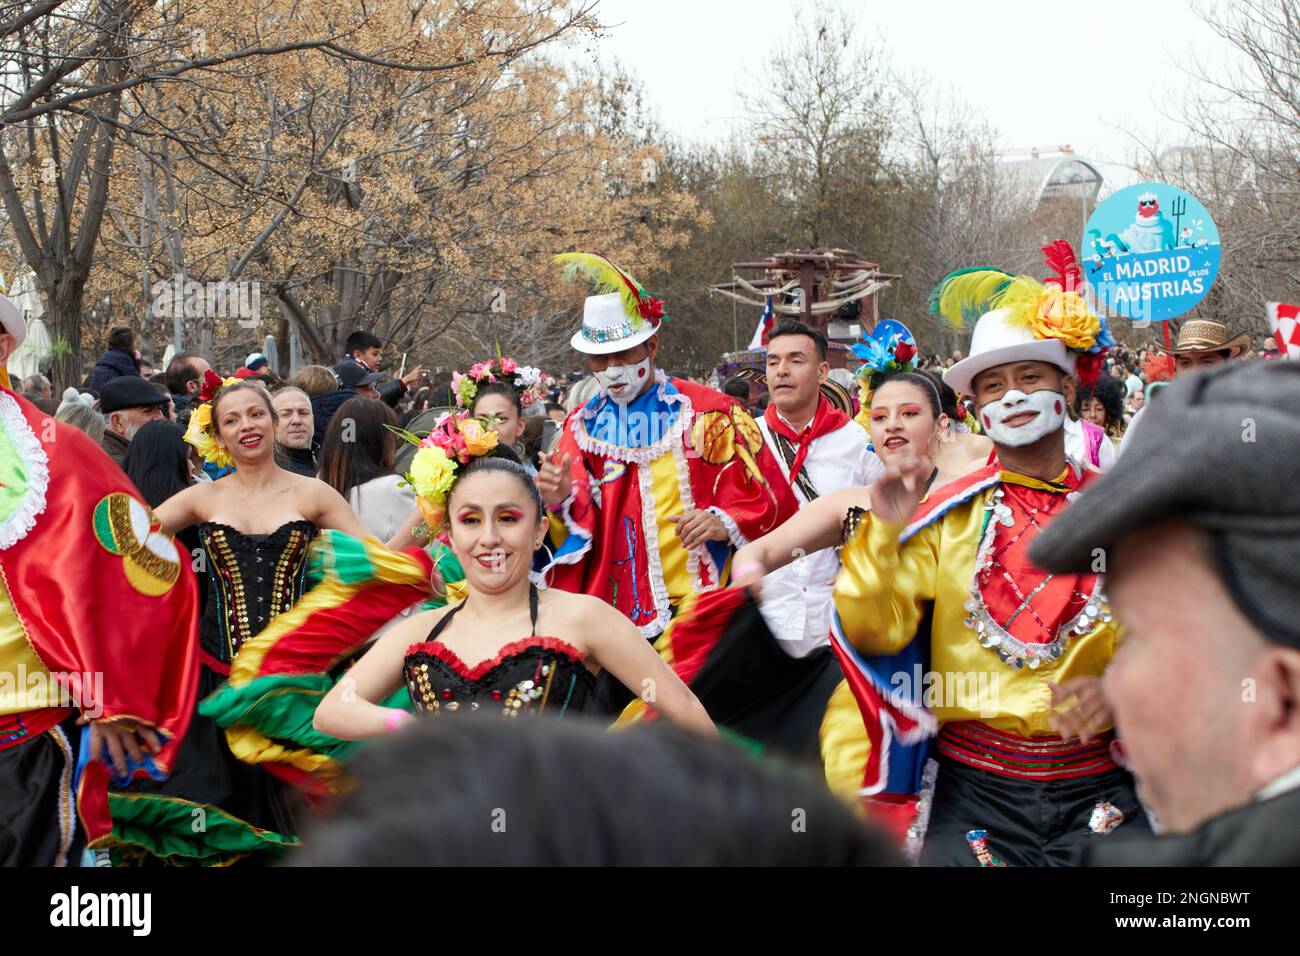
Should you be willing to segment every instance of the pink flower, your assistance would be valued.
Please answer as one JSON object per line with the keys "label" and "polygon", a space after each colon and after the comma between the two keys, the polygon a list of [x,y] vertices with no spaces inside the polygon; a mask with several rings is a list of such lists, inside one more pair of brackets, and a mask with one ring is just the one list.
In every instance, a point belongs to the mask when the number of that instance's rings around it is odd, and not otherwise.
{"label": "pink flower", "polygon": [[500,360],[500,368],[502,373],[508,375],[514,373],[518,367],[516,361],[507,357]]}
{"label": "pink flower", "polygon": [[490,381],[493,380],[490,375],[490,363],[481,362],[474,365],[468,373],[470,377],[476,381],[480,381],[486,376]]}

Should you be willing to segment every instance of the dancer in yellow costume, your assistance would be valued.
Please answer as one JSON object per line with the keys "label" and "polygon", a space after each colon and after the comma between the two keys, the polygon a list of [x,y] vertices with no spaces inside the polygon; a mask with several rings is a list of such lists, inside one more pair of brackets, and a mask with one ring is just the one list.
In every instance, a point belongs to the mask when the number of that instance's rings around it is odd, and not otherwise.
{"label": "dancer in yellow costume", "polygon": [[996,462],[926,495],[932,463],[914,448],[901,451],[872,488],[872,505],[841,555],[843,567],[836,586],[837,638],[862,660],[865,680],[880,695],[882,720],[877,786],[897,790],[925,735],[939,733],[920,777],[922,789],[911,833],[924,865],[1066,865],[1082,840],[1125,826],[1144,826],[1130,778],[1111,759],[1110,716],[1099,691],[1099,678],[1113,655],[1117,638],[1096,574],[1050,575],[1032,565],[1025,553],[1040,529],[1062,511],[1091,475],[1064,454],[1062,381],[1082,362],[1086,373],[1097,367],[1110,336],[1077,291],[1078,270],[1066,267],[1048,285],[996,270],[965,270],[946,279],[935,293],[935,311],[958,321],[979,314],[969,357],[945,373],[946,383],[976,397],[981,425],[995,444]]}

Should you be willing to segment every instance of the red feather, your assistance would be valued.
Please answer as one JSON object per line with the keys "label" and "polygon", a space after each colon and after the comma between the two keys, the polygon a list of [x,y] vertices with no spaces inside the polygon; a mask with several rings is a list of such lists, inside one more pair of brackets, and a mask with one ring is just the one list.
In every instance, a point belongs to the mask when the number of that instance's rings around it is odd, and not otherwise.
{"label": "red feather", "polygon": [[639,311],[642,317],[649,320],[660,319],[664,316],[663,305],[663,300],[647,296],[639,298]]}
{"label": "red feather", "polygon": [[1103,348],[1098,353],[1086,353],[1078,357],[1076,365],[1076,377],[1082,386],[1089,388],[1094,388],[1102,370],[1108,349]]}
{"label": "red feather", "polygon": [[216,373],[210,369],[205,371],[203,383],[200,390],[199,397],[201,402],[210,402],[215,394],[222,386],[223,379]]}
{"label": "red feather", "polygon": [[1075,291],[1081,284],[1081,271],[1072,248],[1067,240],[1057,240],[1041,248],[1047,264],[1056,274],[1044,281],[1060,285],[1064,291]]}

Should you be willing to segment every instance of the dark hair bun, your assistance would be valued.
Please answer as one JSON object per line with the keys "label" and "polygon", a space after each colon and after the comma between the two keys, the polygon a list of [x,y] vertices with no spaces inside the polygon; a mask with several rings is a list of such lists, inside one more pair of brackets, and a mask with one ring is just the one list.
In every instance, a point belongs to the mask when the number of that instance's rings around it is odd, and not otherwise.
{"label": "dark hair bun", "polygon": [[522,465],[522,460],[512,446],[499,443],[488,455],[482,457],[504,459]]}

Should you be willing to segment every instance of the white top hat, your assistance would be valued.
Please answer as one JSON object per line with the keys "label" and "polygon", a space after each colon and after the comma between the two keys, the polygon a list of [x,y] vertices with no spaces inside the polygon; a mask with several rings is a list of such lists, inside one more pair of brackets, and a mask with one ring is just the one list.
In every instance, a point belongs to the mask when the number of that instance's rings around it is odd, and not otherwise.
{"label": "white top hat", "polygon": [[1038,339],[1030,328],[1008,323],[1011,309],[997,309],[984,314],[978,321],[973,332],[969,356],[954,365],[943,374],[944,382],[958,392],[971,396],[973,379],[983,371],[1008,363],[1026,361],[1041,361],[1055,365],[1068,374],[1074,374],[1076,359],[1061,340],[1054,338]]}
{"label": "white top hat", "polygon": [[26,331],[26,325],[25,320],[21,312],[13,302],[6,295],[0,295],[0,323],[4,331],[14,336],[16,340],[16,345],[21,345],[25,339]]}
{"label": "white top hat", "polygon": [[571,339],[571,346],[577,351],[587,354],[599,355],[619,352],[645,342],[659,331],[659,322],[655,320],[642,320],[639,329],[633,327],[631,318],[626,311],[624,297],[617,292],[587,297],[585,301],[582,327]]}

